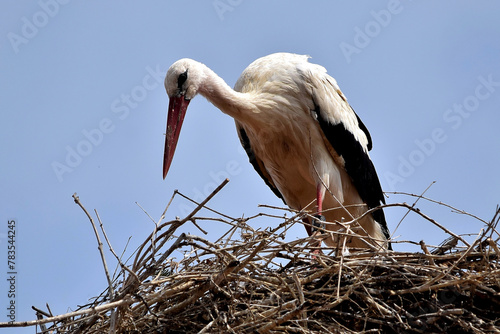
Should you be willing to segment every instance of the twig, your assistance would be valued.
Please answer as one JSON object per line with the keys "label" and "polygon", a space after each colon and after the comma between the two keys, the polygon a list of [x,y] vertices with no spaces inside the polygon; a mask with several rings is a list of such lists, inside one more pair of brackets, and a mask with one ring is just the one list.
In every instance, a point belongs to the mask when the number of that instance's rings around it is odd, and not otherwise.
{"label": "twig", "polygon": [[430,202],[450,208],[452,211],[457,213],[466,215],[471,217],[486,224],[489,223],[477,216],[465,211],[466,210],[461,210],[446,203],[439,201],[437,201],[427,197],[406,192],[397,191],[393,191],[391,192],[386,192],[387,194],[404,195],[415,197],[418,197],[419,199],[423,199]]}
{"label": "twig", "polygon": [[418,209],[414,208],[406,203],[389,203],[391,204],[380,205],[382,206],[378,207],[368,210],[359,217],[357,218],[359,219],[363,218],[366,215],[371,213],[379,208],[396,207],[398,206],[407,208],[412,211],[418,214],[441,229],[447,233],[458,239],[464,243],[467,247],[471,245],[464,239],[460,236],[452,232],[448,229],[443,226],[433,219],[423,213]]}
{"label": "twig", "polygon": [[[424,241],[422,239],[419,243],[421,247],[421,248],[426,255],[431,255],[431,254],[428,249]],[[431,256],[430,258],[429,256],[429,262],[431,265],[435,265],[434,261]]]}
{"label": "twig", "polygon": [[[36,308],[37,307],[32,306],[32,307],[36,312],[36,316],[38,320],[43,319],[43,316],[50,316],[47,313],[41,310]],[[44,333],[48,330],[47,329],[45,325],[46,324],[40,324],[40,329],[42,333]]]}
{"label": "twig", "polygon": [[[417,197],[416,199],[411,206],[413,209],[419,200],[423,198],[423,196],[430,188],[436,181],[432,181],[431,184],[419,195],[415,197]],[[397,230],[403,221],[406,217],[411,211],[409,208],[407,211],[400,220],[394,229],[390,237],[392,239]]]}
{"label": "twig", "polygon": [[[292,276],[297,288],[299,301],[302,306],[305,302],[305,299],[302,284],[301,286],[300,280],[296,272],[293,272]],[[301,316],[304,321],[304,326],[307,328],[307,322],[305,322],[306,319],[307,321],[307,313],[304,311],[303,311]]]}
{"label": "twig", "polygon": [[103,249],[103,245],[100,239],[98,231],[92,218],[89,213],[81,203],[78,196],[77,196],[75,192],[72,196],[76,204],[80,206],[81,208],[85,213],[89,219],[94,231],[98,244],[98,249],[101,256],[101,258],[108,283],[109,289],[109,299],[112,300],[114,295],[112,282],[108,269]]}
{"label": "twig", "polygon": [[112,302],[108,303],[98,306],[90,308],[80,310],[56,316],[42,319],[38,320],[27,321],[13,322],[0,322],[0,327],[25,327],[39,325],[51,322],[55,323],[67,319],[88,314],[95,314],[112,309],[117,307],[131,304],[137,300],[131,298],[127,298]]}
{"label": "twig", "polygon": [[[217,214],[228,219],[234,220],[238,220],[237,219],[224,214],[220,212],[205,206],[205,210],[206,208],[207,210]],[[209,197],[214,195],[224,187],[229,181],[229,179],[225,179],[219,186],[219,187],[214,190],[209,196]],[[201,205],[200,204],[187,196],[176,190],[176,194],[177,194],[186,199],[197,205]]]}
{"label": "twig", "polygon": [[[129,268],[122,262],[120,257],[116,254],[108,238],[101,220],[97,210],[95,210],[96,215],[100,224],[100,227],[106,241],[109,248],[109,249],[116,259],[118,263],[118,264],[122,269],[122,270],[126,271],[131,275],[135,277],[138,280],[136,273]],[[109,300],[113,300],[111,295]]]}

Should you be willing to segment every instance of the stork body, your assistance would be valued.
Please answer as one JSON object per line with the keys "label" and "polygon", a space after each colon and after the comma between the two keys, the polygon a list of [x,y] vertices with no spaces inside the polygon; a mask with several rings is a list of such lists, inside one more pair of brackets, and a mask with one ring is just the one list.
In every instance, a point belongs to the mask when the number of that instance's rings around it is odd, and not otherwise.
{"label": "stork body", "polygon": [[[225,82],[206,66],[189,59],[182,59],[173,64],[167,73],[165,84],[170,99],[165,150],[164,173],[165,178],[172,159],[185,111],[190,100],[199,92],[222,111],[235,119],[238,134],[253,166],[273,192],[292,208],[321,215],[326,219],[325,228],[333,231],[351,229],[363,237],[349,237],[345,240],[347,247],[380,249],[390,247],[387,241],[389,236],[382,209],[364,215],[368,209],[376,207],[384,202],[382,190],[368,152],[371,148],[371,138],[366,128],[350,106],[333,78],[328,75],[323,67],[308,62],[306,56],[283,53],[277,53],[258,59],[248,66],[238,80],[233,91]],[[336,246],[339,241],[344,242],[343,238],[325,238],[326,245]],[[312,230],[306,226],[310,235]]]}

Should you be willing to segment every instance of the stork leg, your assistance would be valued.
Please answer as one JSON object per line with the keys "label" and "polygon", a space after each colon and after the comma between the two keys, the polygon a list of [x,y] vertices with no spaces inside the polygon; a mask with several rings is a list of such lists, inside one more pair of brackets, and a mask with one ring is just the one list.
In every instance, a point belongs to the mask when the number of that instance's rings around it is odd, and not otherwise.
{"label": "stork leg", "polygon": [[[304,218],[305,227],[307,232],[309,236],[315,237],[315,240],[311,242],[311,247],[321,247],[321,238],[317,238],[323,233],[322,230],[318,230],[318,228],[324,229],[324,223],[326,220],[322,214],[322,210],[324,197],[324,188],[320,183],[317,187],[316,196],[316,214],[314,215],[314,219]],[[321,250],[317,249],[312,252],[315,254],[321,253]]]}
{"label": "stork leg", "polygon": [[324,195],[324,190],[322,185],[318,183],[316,191],[317,205],[317,211],[318,215],[321,215],[322,211]]}
{"label": "stork leg", "polygon": [[[314,228],[314,227],[318,228],[322,228],[325,226],[322,222],[326,221],[325,217],[322,214],[324,195],[325,192],[322,184],[318,184],[317,187],[316,195],[317,211],[316,209],[317,214],[313,216],[317,219],[314,219],[313,226],[313,233],[315,233],[316,232]],[[321,230],[320,233],[322,233]]]}
{"label": "stork leg", "polygon": [[323,228],[322,222],[326,221],[325,217],[322,215],[322,211],[324,196],[323,186],[320,183],[317,187],[316,198],[316,214],[314,215],[315,219],[304,218],[303,221],[306,224],[304,225],[309,236],[310,236],[317,232],[317,228]]}

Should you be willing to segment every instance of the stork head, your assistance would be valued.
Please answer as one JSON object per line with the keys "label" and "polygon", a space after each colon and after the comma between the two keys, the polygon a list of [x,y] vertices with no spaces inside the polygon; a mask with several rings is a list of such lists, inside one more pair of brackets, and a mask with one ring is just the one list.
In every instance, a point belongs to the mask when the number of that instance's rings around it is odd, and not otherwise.
{"label": "stork head", "polygon": [[169,102],[165,142],[163,170],[163,179],[167,174],[172,161],[182,125],[183,120],[190,100],[197,94],[204,76],[203,69],[204,65],[193,60],[189,59],[181,59],[174,63],[167,72],[165,80],[165,85],[166,91],[169,97]]}

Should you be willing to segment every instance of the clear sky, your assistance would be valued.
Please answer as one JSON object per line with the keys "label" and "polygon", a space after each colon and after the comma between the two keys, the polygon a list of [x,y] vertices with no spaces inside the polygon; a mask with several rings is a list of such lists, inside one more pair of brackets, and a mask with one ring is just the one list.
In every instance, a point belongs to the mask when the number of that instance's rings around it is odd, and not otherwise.
{"label": "clear sky", "polygon": [[[263,211],[257,204],[282,205],[255,172],[240,147],[232,119],[199,96],[191,103],[169,175],[162,180],[163,145],[168,100],[163,87],[164,73],[179,58],[189,57],[204,62],[232,86],[244,68],[260,56],[283,51],[311,55],[311,61],[323,65],[337,81],[349,101],[369,129],[375,144],[371,154],[384,190],[420,193],[436,180],[426,195],[489,220],[500,200],[498,124],[500,120],[500,3],[491,1],[260,1],[236,0],[131,2],[117,1],[38,0],[0,2],[0,154],[0,278],[7,273],[7,221],[14,218],[18,225],[16,263],[17,320],[35,319],[31,304],[42,308],[48,302],[54,313],[61,314],[99,294],[107,285],[92,229],[84,213],[74,203],[70,195],[76,192],[88,210],[97,209],[115,249],[121,252],[130,236],[129,254],[152,231],[153,225],[136,202],[157,220],[175,188],[196,199],[204,198],[226,175],[232,180],[209,204],[214,208],[232,216],[248,216]],[[400,239],[438,244],[447,236],[430,223],[411,213],[394,234]],[[451,212],[447,208],[422,201],[419,209],[457,233],[477,233],[482,226],[477,221]],[[167,213],[167,219],[185,215],[192,205],[178,197]],[[7,281],[0,279],[0,321],[6,321]],[[391,232],[406,212],[397,208],[385,210]],[[220,236],[220,226],[206,224],[209,240]],[[390,195],[388,203],[413,201],[408,197]],[[306,235],[302,227],[287,236],[290,240]],[[395,250],[419,250],[403,244],[394,245]],[[195,234],[201,233],[190,224],[185,230]],[[14,331],[33,333],[33,328]],[[110,266],[115,266],[108,251]]]}

